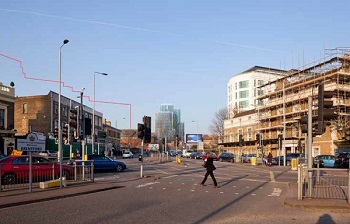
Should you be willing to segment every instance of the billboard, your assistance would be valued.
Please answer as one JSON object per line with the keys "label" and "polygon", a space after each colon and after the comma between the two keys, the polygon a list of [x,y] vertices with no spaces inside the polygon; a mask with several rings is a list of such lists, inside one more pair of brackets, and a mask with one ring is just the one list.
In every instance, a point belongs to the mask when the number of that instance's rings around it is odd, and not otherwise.
{"label": "billboard", "polygon": [[186,143],[194,143],[201,142],[203,141],[202,134],[186,134]]}

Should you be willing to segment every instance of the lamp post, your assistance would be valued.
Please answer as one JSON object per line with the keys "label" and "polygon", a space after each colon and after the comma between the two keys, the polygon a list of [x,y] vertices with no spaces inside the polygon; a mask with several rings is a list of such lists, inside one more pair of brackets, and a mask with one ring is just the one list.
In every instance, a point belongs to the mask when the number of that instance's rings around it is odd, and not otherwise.
{"label": "lamp post", "polygon": [[61,189],[63,185],[62,182],[62,162],[63,158],[62,147],[62,138],[61,119],[61,50],[63,46],[69,42],[69,40],[65,39],[63,42],[63,43],[59,49],[59,71],[59,90],[58,109],[58,145],[59,159],[58,157],[60,164],[60,187]]}
{"label": "lamp post", "polygon": [[98,74],[106,76],[108,75],[107,73],[95,72],[94,71],[93,87],[93,118],[92,123],[93,121],[92,130],[92,152],[94,152],[95,136],[95,78],[96,74]]}

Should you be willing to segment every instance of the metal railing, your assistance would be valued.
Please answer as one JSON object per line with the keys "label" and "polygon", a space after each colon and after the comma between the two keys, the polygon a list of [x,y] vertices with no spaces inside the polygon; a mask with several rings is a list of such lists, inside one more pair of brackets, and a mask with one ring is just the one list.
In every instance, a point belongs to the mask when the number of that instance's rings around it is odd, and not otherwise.
{"label": "metal railing", "polygon": [[[18,166],[14,166],[14,168],[10,170],[6,169],[6,170],[2,168],[9,165],[7,164],[0,164],[0,192],[4,190],[12,190],[23,189],[27,188],[31,189],[30,182],[29,165],[18,164]],[[74,170],[73,167],[70,171],[66,170],[63,170],[63,176],[66,177],[66,180],[71,182],[74,181],[94,181],[94,166],[93,161],[89,161],[77,160],[74,165]],[[32,187],[39,187],[41,181],[42,182],[58,179],[60,178],[59,167],[52,163],[51,167],[44,168],[41,166],[34,164],[32,166]]]}
{"label": "metal railing", "polygon": [[302,165],[299,165],[298,170],[298,200],[302,200],[304,198],[334,199],[345,200],[349,203],[350,191],[350,169],[319,168],[307,168]]}
{"label": "metal railing", "polygon": [[89,181],[94,182],[94,161],[92,160],[77,160],[73,162],[74,166],[74,181]]}

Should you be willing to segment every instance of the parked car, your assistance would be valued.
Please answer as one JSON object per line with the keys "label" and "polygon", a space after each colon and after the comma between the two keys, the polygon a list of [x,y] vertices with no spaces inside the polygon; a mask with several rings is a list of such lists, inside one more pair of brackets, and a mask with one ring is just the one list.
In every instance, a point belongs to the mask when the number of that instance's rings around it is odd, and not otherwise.
{"label": "parked car", "polygon": [[42,152],[39,152],[38,154],[47,158],[53,158],[57,159],[58,155],[58,152],[54,150],[46,150]]}
{"label": "parked car", "polygon": [[[94,171],[115,171],[120,172],[128,168],[126,166],[123,162],[115,160],[112,159],[103,155],[88,155],[88,160],[93,160],[94,167]],[[81,165],[82,161],[81,160],[77,161],[75,160],[71,160],[66,164],[72,165],[76,164]],[[92,163],[88,161],[84,163],[87,165],[89,165]]]}
{"label": "parked car", "polygon": [[133,158],[134,156],[134,154],[130,151],[124,151],[124,154],[123,152],[122,157],[123,159],[128,158]]}
{"label": "parked car", "polygon": [[192,159],[202,159],[202,153],[198,152],[194,152],[190,154],[189,158]]}
{"label": "parked car", "polygon": [[235,159],[235,157],[233,153],[223,152],[220,155],[219,153],[218,159],[220,162],[227,161],[233,163]]}
{"label": "parked car", "polygon": [[[268,162],[268,157],[263,157],[262,160],[264,165],[269,165],[267,164]],[[271,162],[272,164],[270,165],[278,165],[278,159],[275,160],[273,157]]]}
{"label": "parked car", "polygon": [[[25,182],[29,180],[29,166],[30,160],[28,155],[23,155],[19,156],[12,156],[6,157],[0,160],[1,172],[2,183],[6,185],[7,184],[13,184]],[[32,176],[34,182],[38,182],[50,180],[54,178],[58,178],[60,175],[60,164],[52,162],[46,158],[38,155],[32,155]],[[74,177],[74,167],[67,165],[62,165],[63,175],[66,179],[70,179]]]}
{"label": "parked car", "polygon": [[[289,166],[291,165],[291,162],[293,158],[299,158],[299,163],[305,161],[305,154],[297,153],[289,153],[288,155],[287,153],[286,160],[286,165]],[[281,157],[274,157],[273,159],[277,164],[284,165],[284,156],[279,156]]]}
{"label": "parked car", "polygon": [[[218,160],[218,159],[217,155],[213,152],[211,152],[211,157],[212,155],[213,160]],[[207,154],[205,153],[203,155],[202,153],[202,158],[204,161],[207,157]]]}
{"label": "parked car", "polygon": [[327,167],[334,168],[336,164],[335,163],[335,158],[337,158],[333,155],[317,155],[319,156],[315,156],[313,160],[313,167],[317,167],[317,165],[318,163],[320,168]]}
{"label": "parked car", "polygon": [[168,150],[167,152],[169,156],[176,156],[176,151],[174,150]]}
{"label": "parked car", "polygon": [[182,151],[182,156],[188,158],[190,157],[191,153],[195,152],[194,151],[189,149],[185,150]]}
{"label": "parked car", "polygon": [[7,155],[5,155],[5,154],[0,152],[0,159],[7,157]]}
{"label": "parked car", "polygon": [[257,154],[246,154],[243,158],[243,162],[246,163],[251,163],[252,158],[257,156],[255,155]]}
{"label": "parked car", "polygon": [[344,152],[339,154],[338,154],[335,159],[335,167],[340,168],[349,168],[349,161],[350,153],[348,152]]}

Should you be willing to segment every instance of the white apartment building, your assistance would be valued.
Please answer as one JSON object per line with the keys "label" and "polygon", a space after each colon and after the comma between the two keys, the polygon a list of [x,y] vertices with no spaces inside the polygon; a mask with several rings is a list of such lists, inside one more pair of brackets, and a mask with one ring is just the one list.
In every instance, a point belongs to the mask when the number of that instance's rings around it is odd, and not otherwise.
{"label": "white apartment building", "polygon": [[227,87],[227,106],[230,119],[236,114],[245,111],[253,109],[258,105],[262,105],[265,103],[263,101],[257,102],[256,98],[264,94],[263,91],[257,88],[258,87],[276,79],[284,76],[288,72],[281,70],[259,66],[255,66],[243,72],[232,77],[229,81]]}

